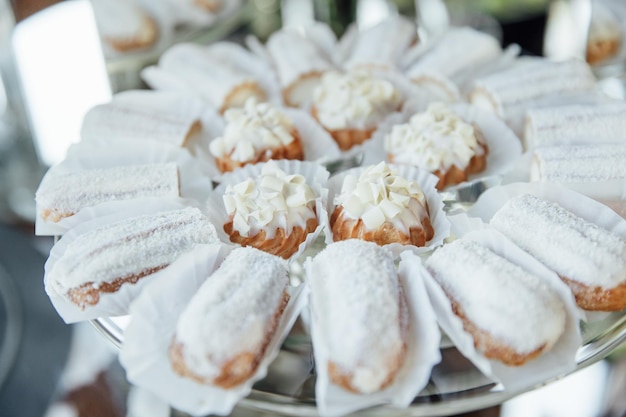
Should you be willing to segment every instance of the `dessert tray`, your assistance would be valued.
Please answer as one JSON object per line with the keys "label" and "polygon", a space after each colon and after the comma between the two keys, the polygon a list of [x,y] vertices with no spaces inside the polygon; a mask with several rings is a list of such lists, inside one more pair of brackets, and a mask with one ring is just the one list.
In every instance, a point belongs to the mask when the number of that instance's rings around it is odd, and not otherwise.
{"label": "dessert tray", "polygon": [[[487,407],[560,378],[606,357],[626,339],[626,302],[619,295],[626,279],[618,264],[626,256],[606,242],[622,245],[626,235],[625,204],[626,104],[603,97],[588,66],[582,61],[553,62],[539,58],[520,58],[515,47],[503,51],[494,39],[467,28],[456,28],[424,44],[416,44],[414,23],[397,16],[365,31],[352,28],[338,41],[326,25],[276,32],[265,45],[250,37],[246,48],[220,41],[208,47],[175,44],[141,75],[155,91],[126,91],[85,115],[80,143],[71,147],[64,162],[50,169],[37,191],[37,234],[60,236],[46,264],[45,290],[65,322],[88,320],[121,351],[120,360],[131,382],[161,395],[172,407],[193,415],[228,414],[235,404],[279,414],[340,416],[357,411],[365,415],[450,415]],[[252,372],[233,386],[201,382],[185,360],[177,320],[203,291],[207,276],[223,276],[239,266],[228,255],[236,251],[250,272],[231,276],[238,281],[255,275],[256,267],[278,264],[285,283],[278,308],[265,307],[260,316],[274,319]],[[322,269],[342,261],[324,262],[319,255],[343,244],[359,247],[370,268],[365,274],[352,256],[340,272],[379,277],[368,254],[380,255],[394,284],[381,291],[393,312],[398,367],[387,376],[365,371],[365,385],[343,385],[333,373],[319,313],[335,306],[315,298]],[[440,279],[453,268],[434,259],[461,241],[469,247],[486,247],[482,276],[499,276],[503,269],[532,283],[523,292],[532,306],[533,326],[519,327],[495,318],[508,336],[516,332],[539,340],[515,366],[505,358],[481,353]],[[558,270],[490,221],[514,201],[544,207],[536,217],[562,238],[571,232],[558,228],[561,223],[600,230],[597,269],[584,253],[562,255],[585,270],[602,271],[602,284],[590,283],[620,307],[607,307],[607,300],[582,300]],[[391,224],[392,239],[383,242],[367,237]],[[524,297],[499,285],[486,296]],[[357,335],[372,339],[368,323],[360,323]],[[237,241],[279,256],[250,249],[233,249]],[[251,283],[237,287],[270,297]],[[575,236],[590,253],[595,241]],[[185,332],[199,315],[186,315]],[[219,324],[210,334],[222,329],[222,316],[209,319]],[[255,304],[249,294],[236,307]],[[348,233],[347,241],[334,243],[339,233]],[[246,264],[254,256],[272,261]],[[298,154],[294,161],[272,156]],[[567,217],[545,220],[553,211]],[[224,349],[212,336],[208,344]],[[367,393],[374,379],[381,385]]]}

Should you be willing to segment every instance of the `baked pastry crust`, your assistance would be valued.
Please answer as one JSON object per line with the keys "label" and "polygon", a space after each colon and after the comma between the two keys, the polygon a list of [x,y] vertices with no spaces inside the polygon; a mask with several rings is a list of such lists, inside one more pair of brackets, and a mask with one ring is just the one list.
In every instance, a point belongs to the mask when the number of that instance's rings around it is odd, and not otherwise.
{"label": "baked pastry crust", "polygon": [[[373,127],[368,129],[340,129],[334,130],[325,128],[338,145],[341,150],[345,151],[350,149],[354,146],[359,145],[370,139],[377,127]],[[311,111],[312,116],[319,122],[317,114],[317,110],[315,106],[312,106]]]}
{"label": "baked pastry crust", "polygon": [[573,294],[578,305],[585,310],[594,311],[619,311],[626,308],[626,282],[619,285],[613,288],[608,289],[597,286],[591,286],[583,284],[577,281],[561,276],[560,277],[569,287]]}
{"label": "baked pastry crust", "polygon": [[273,238],[267,240],[267,234],[265,230],[261,230],[256,235],[248,237],[241,236],[239,232],[233,228],[232,220],[224,225],[224,230],[229,236],[231,242],[240,244],[242,246],[251,246],[280,257],[287,259],[296,253],[300,244],[305,241],[308,234],[314,232],[318,225],[317,217],[307,220],[305,229],[296,225],[288,235],[282,227],[277,229]]}
{"label": "baked pastry crust", "polygon": [[218,168],[222,173],[226,172],[230,172],[236,169],[244,166],[248,164],[253,164],[261,162],[266,162],[272,159],[277,160],[283,159],[300,160],[304,160],[304,152],[301,137],[297,129],[290,130],[294,140],[289,144],[272,149],[267,149],[257,154],[257,155],[254,159],[246,161],[238,161],[231,159],[230,155],[234,152],[234,150],[228,155],[221,157],[215,157],[216,164]]}
{"label": "baked pastry crust", "polygon": [[141,22],[139,30],[134,37],[126,38],[122,38],[107,36],[103,36],[103,39],[115,50],[119,52],[127,52],[135,50],[147,48],[151,46],[155,43],[159,33],[158,27],[154,19],[149,16],[144,14],[141,18]]}
{"label": "baked pastry crust", "polygon": [[430,221],[430,218],[426,217],[421,220],[422,227],[411,227],[408,235],[400,231],[389,222],[386,222],[378,228],[373,230],[367,230],[362,219],[353,219],[343,214],[343,207],[337,206],[331,215],[330,222],[334,241],[345,240],[355,238],[373,242],[382,245],[393,243],[399,243],[405,245],[414,245],[422,248],[434,235],[434,230]]}

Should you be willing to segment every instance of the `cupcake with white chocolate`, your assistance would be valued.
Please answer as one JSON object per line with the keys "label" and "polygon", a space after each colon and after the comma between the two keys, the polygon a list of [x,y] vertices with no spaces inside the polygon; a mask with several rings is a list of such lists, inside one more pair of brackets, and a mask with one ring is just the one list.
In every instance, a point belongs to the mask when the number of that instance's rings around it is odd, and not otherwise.
{"label": "cupcake with white chocolate", "polygon": [[253,247],[287,259],[297,252],[301,243],[305,241],[308,235],[316,230],[319,224],[316,206],[318,194],[307,182],[305,176],[299,173],[291,174],[281,169],[276,162],[271,161],[263,165],[258,176],[249,177],[243,181],[226,185],[223,197],[223,202],[228,218],[223,227],[231,242]]}
{"label": "cupcake with white chocolate", "polygon": [[228,172],[251,163],[265,162],[271,159],[293,159],[302,160],[304,156],[302,143],[299,132],[289,117],[268,103],[258,103],[253,99],[249,99],[242,109],[231,109],[226,112],[225,117],[227,123],[222,136],[216,138],[209,144],[209,150],[215,158],[217,166],[221,172]]}
{"label": "cupcake with white chocolate", "polygon": [[321,84],[314,90],[313,99],[312,114],[318,121],[331,135],[342,150],[347,150],[368,140],[382,121],[401,107],[403,100],[402,94],[390,81],[377,77],[370,72],[364,71],[352,71],[346,73],[328,72],[322,78]]}
{"label": "cupcake with white chocolate", "polygon": [[437,186],[438,190],[467,180],[470,175],[482,172],[486,166],[488,147],[478,127],[466,122],[446,105],[441,103],[432,103],[426,111],[412,116],[407,123],[397,125],[384,137],[384,146],[389,162],[414,166],[424,169],[436,175],[439,179]]}
{"label": "cupcake with white chocolate", "polygon": [[334,209],[330,218],[330,223],[334,241],[356,238],[374,242],[380,245],[396,243],[423,247],[433,238],[435,233],[431,223],[429,207],[425,193],[418,182],[398,175],[396,171],[382,161],[377,165],[368,167],[357,176],[349,174],[344,177],[340,192],[334,198]]}

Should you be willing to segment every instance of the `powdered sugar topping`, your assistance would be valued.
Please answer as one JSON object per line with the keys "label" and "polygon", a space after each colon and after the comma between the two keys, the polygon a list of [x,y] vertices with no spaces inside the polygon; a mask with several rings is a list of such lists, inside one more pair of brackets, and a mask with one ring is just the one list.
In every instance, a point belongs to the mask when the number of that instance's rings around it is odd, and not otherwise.
{"label": "powdered sugar topping", "polygon": [[274,161],[270,161],[263,166],[260,177],[250,178],[237,184],[227,186],[223,198],[224,205],[227,213],[233,222],[233,228],[245,237],[254,236],[261,230],[265,230],[267,237],[272,238],[279,227],[286,231],[291,231],[296,225],[305,229],[306,221],[316,217],[315,206],[316,193],[306,182],[305,176],[298,174],[288,174],[279,168]]}
{"label": "powdered sugar topping", "polygon": [[626,240],[600,227],[577,216],[557,204],[529,194],[524,194],[510,199],[493,217],[490,222],[492,226],[507,236],[523,249],[528,252],[561,276],[591,286],[598,286],[604,288],[613,288],[626,282]]}
{"label": "powdered sugar topping", "polygon": [[369,167],[357,177],[351,174],[346,175],[341,189],[341,193],[335,197],[334,204],[342,206],[344,214],[353,219],[361,219],[368,230],[375,230],[386,222],[390,222],[398,229],[408,234],[410,228],[415,225],[421,225],[421,220],[428,217],[428,212],[426,198],[421,187],[417,182],[398,176],[396,172],[383,162]]}
{"label": "powdered sugar topping", "polygon": [[412,116],[408,123],[396,125],[384,139],[385,150],[392,156],[394,163],[407,164],[420,167],[431,172],[439,170],[445,172],[453,166],[464,169],[474,155],[485,153],[477,140],[474,127],[464,121],[444,103],[432,103],[425,112],[419,113]]}
{"label": "powdered sugar topping", "polygon": [[458,304],[467,318],[482,330],[510,346],[519,353],[529,353],[545,345],[548,349],[556,343],[565,328],[566,316],[564,304],[555,292],[539,277],[529,273],[519,266],[514,264],[478,243],[464,239],[459,239],[438,249],[426,262],[427,268],[449,296]]}
{"label": "powdered sugar topping", "polygon": [[226,111],[224,116],[227,122],[223,135],[214,139],[209,146],[210,152],[216,157],[228,156],[233,160],[243,162],[252,160],[263,152],[290,144],[294,139],[293,132],[294,126],[291,120],[283,113],[268,103],[257,103],[256,99],[250,97],[243,108],[232,108]]}

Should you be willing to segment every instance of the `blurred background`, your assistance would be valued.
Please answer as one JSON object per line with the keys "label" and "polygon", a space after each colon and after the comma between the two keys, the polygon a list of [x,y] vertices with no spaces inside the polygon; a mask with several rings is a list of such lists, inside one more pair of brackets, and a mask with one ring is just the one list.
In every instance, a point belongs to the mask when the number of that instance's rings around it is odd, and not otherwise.
{"label": "blurred background", "polygon": [[[81,122],[86,111],[94,105],[108,101],[114,92],[143,87],[138,71],[155,61],[170,44],[186,41],[209,43],[223,38],[241,42],[249,33],[263,39],[282,26],[299,26],[315,20],[327,22],[338,36],[353,22],[367,28],[395,12],[416,18],[427,36],[450,24],[472,26],[496,36],[504,45],[520,44],[523,54],[563,58],[577,55],[590,61],[608,94],[624,98],[624,58],[597,60],[588,53],[607,27],[626,31],[625,15],[611,15],[610,1],[590,0],[447,0],[395,0],[332,1],[328,0],[244,0],[217,21],[181,13],[173,20],[157,20],[159,37],[152,44],[120,49],[106,36],[112,25],[103,17],[108,7],[152,7],[159,2],[120,0],[0,0],[0,334],[0,417],[124,416],[153,417],[177,415],[157,398],[128,386],[112,345],[89,324],[67,326],[58,318],[42,288],[43,265],[54,240],[33,235],[34,192],[48,167],[62,160],[69,145],[78,141]],[[607,359],[558,382],[495,407],[470,414],[476,416],[537,416],[626,417],[626,361],[620,348]],[[264,414],[238,409],[234,415],[247,416]]]}

